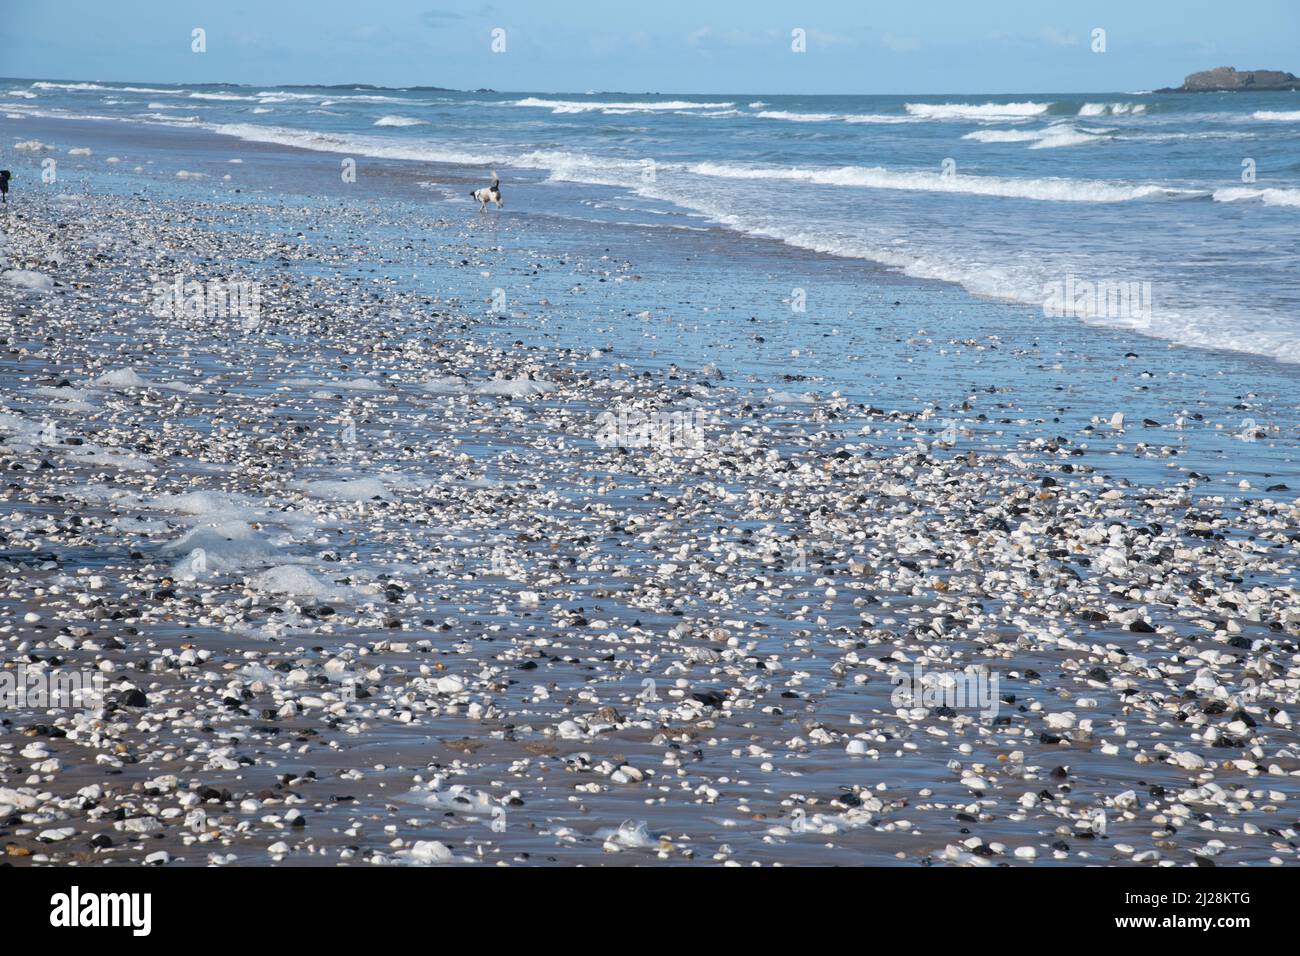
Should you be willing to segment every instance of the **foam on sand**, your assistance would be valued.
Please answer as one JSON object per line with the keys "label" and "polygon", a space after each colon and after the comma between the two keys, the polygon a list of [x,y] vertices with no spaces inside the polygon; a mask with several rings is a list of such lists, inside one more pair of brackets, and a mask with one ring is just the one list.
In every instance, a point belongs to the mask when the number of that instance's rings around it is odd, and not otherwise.
{"label": "foam on sand", "polygon": [[455,395],[464,394],[470,389],[465,379],[453,376],[434,377],[420,384],[420,388],[427,393],[438,395]]}
{"label": "foam on sand", "polygon": [[98,388],[112,388],[117,389],[144,388],[149,387],[151,383],[142,377],[132,369],[125,368],[106,373],[93,380],[91,384]]}
{"label": "foam on sand", "polygon": [[178,574],[191,576],[214,572],[231,572],[253,567],[265,567],[286,561],[287,557],[266,538],[251,527],[246,520],[218,520],[192,528],[179,539],[164,545],[159,549],[162,555],[180,557],[175,569]]}
{"label": "foam on sand", "polygon": [[123,368],[103,374],[89,383],[91,388],[124,390],[142,388],[151,388],[186,393],[196,393],[201,391],[200,386],[179,382],[154,382],[141,376],[130,368]]}
{"label": "foam on sand", "polygon": [[192,516],[209,518],[218,517],[228,520],[252,520],[265,516],[269,509],[261,507],[245,496],[230,493],[199,490],[177,494],[163,495],[147,503],[146,507],[172,511]]}
{"label": "foam on sand", "polygon": [[817,401],[816,396],[809,393],[795,393],[787,391],[773,391],[763,399],[766,404],[775,405],[812,404]]}
{"label": "foam on sand", "polygon": [[379,479],[367,478],[352,479],[320,480],[299,483],[295,485],[312,497],[326,499],[344,501],[365,501],[375,499],[387,499],[391,496],[388,489]]}
{"label": "foam on sand", "polygon": [[94,396],[94,390],[89,388],[38,386],[31,390],[31,394],[64,403],[64,408],[68,410],[87,411],[94,411],[98,406],[88,400]]}
{"label": "foam on sand", "polygon": [[51,291],[54,287],[54,280],[49,276],[36,271],[19,269],[9,269],[0,273],[0,279],[15,287],[31,291],[44,292]]}
{"label": "foam on sand", "polygon": [[512,397],[530,397],[548,394],[557,390],[557,386],[550,382],[522,377],[495,379],[479,386],[475,390],[475,394]]}
{"label": "foam on sand", "polygon": [[448,846],[439,841],[416,840],[409,848],[398,850],[394,855],[397,860],[413,866],[431,866],[458,863],[470,863],[477,862],[474,858],[464,855],[458,857]]}
{"label": "foam on sand", "polygon": [[350,594],[351,589],[326,582],[308,570],[298,565],[279,565],[253,575],[249,582],[252,589],[265,593],[320,600],[329,599],[340,599]]}
{"label": "foam on sand", "polygon": [[626,849],[650,849],[658,846],[659,841],[648,832],[647,825],[644,821],[636,822],[626,821],[616,828],[602,828],[597,830],[594,835],[596,839],[600,840],[607,851],[614,852]]}

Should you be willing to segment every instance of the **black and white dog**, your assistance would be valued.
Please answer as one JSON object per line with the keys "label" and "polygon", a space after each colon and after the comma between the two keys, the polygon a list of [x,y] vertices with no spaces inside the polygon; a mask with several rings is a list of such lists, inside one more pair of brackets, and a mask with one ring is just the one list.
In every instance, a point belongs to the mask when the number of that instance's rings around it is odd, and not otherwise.
{"label": "black and white dog", "polygon": [[485,212],[489,203],[495,203],[498,209],[503,208],[503,199],[501,194],[499,177],[493,171],[494,181],[492,185],[472,191],[470,195],[476,200],[480,202],[480,213]]}

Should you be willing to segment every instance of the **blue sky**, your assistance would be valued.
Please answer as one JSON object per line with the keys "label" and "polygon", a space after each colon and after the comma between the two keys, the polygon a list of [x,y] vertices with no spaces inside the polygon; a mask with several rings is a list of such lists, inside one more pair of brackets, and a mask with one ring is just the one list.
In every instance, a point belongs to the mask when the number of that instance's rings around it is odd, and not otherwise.
{"label": "blue sky", "polygon": [[[26,0],[8,5],[0,39],[0,73],[14,76],[95,80],[272,84],[357,82],[547,92],[957,93],[1130,91],[1177,84],[1188,72],[1220,65],[1300,71],[1300,0],[1087,0],[903,0],[713,0],[656,0],[649,2],[566,0],[310,0]],[[191,52],[191,30],[206,30],[207,53]],[[791,52],[791,30],[806,30],[807,53]],[[1106,53],[1091,51],[1093,29],[1106,30]],[[492,52],[492,30],[504,29],[505,52]]]}

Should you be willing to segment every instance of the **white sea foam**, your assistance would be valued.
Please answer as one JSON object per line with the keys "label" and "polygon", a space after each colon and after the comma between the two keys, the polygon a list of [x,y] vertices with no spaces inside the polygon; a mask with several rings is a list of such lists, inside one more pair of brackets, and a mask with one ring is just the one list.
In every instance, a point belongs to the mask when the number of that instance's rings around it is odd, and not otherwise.
{"label": "white sea foam", "polygon": [[171,511],[190,516],[210,518],[219,517],[228,520],[253,520],[265,516],[267,509],[260,507],[248,497],[231,493],[200,490],[175,494],[164,494],[151,501],[141,503],[142,507]]}
{"label": "white sea foam", "polygon": [[454,395],[465,394],[469,387],[465,379],[453,376],[449,377],[436,377],[421,383],[421,389],[428,393],[438,395]]}
{"label": "white sea foam", "polygon": [[826,113],[801,113],[777,110],[779,111],[762,111],[754,114],[760,118],[784,120],[799,122],[824,122],[833,121],[841,118],[840,114]]}
{"label": "white sea foam", "polygon": [[340,501],[366,501],[378,498],[385,499],[391,497],[388,489],[380,480],[372,478],[320,480],[299,483],[295,485],[312,497]]}
{"label": "white sea foam", "polygon": [[1010,103],[958,104],[953,103],[935,104],[907,103],[904,108],[910,115],[928,120],[953,121],[1004,122],[1017,119],[1026,120],[1045,114],[1053,104],[1027,101]]}
{"label": "white sea foam", "polygon": [[98,84],[82,82],[76,83],[62,83],[47,81],[38,81],[31,84],[32,88],[48,90],[79,90],[83,91],[96,90],[108,90],[113,88]]}
{"label": "white sea foam", "polygon": [[65,403],[67,410],[92,411],[98,406],[87,399],[94,397],[94,390],[89,388],[38,386],[31,390],[31,394]]}
{"label": "white sea foam", "polygon": [[775,110],[771,111],[763,111],[753,114],[759,118],[797,122],[843,122],[855,124],[899,124],[919,121],[914,117],[901,115],[871,114],[807,113]]}
{"label": "white sea foam", "polygon": [[472,858],[464,857],[457,858],[449,847],[438,841],[428,841],[418,840],[413,843],[409,849],[398,850],[394,855],[410,865],[427,866],[458,862],[473,862]]}
{"label": "white sea foam", "polygon": [[416,104],[426,105],[434,101],[418,101],[405,97],[370,94],[349,94],[347,95],[335,95],[321,101],[320,105],[327,106],[342,103],[376,104],[397,103],[417,105]]}
{"label": "white sea foam", "polygon": [[36,271],[19,269],[10,269],[0,272],[0,279],[12,286],[31,291],[45,292],[53,290],[54,280],[49,276]]}
{"label": "white sea foam", "polygon": [[[1118,202],[1136,199],[1199,195],[1196,191],[1152,184],[1130,185],[1099,181],[1040,178],[981,177],[962,175],[944,178],[939,172],[909,172],[867,167],[837,167],[809,168],[767,167],[708,162],[685,167],[659,163],[660,173],[682,169],[698,175],[728,178],[794,180],[824,184],[888,189],[965,192],[970,194],[1056,201],[1093,202]],[[479,165],[510,164],[519,167],[549,170],[553,179],[635,187],[642,180],[646,160],[614,158],[559,150],[532,150],[516,156],[451,148],[429,143],[395,144],[389,141],[249,124],[213,124],[206,128],[254,142],[269,142],[311,149],[399,159]],[[1044,148],[1095,141],[1106,129],[1095,134],[1068,128],[1048,127],[1055,132],[1035,132],[1035,145]]]}
{"label": "white sea foam", "polygon": [[122,368],[103,374],[89,383],[90,387],[113,389],[153,388],[186,393],[195,393],[202,390],[197,386],[181,382],[154,382],[141,376],[130,368]]}
{"label": "white sea foam", "polygon": [[516,101],[513,105],[522,107],[547,108],[556,114],[598,111],[620,110],[646,112],[694,110],[706,109],[710,110],[727,109],[735,106],[735,102],[698,102],[677,100],[660,102],[648,101],[624,102],[606,102],[553,100],[534,97],[529,97]]}
{"label": "white sea foam", "polygon": [[1055,148],[1090,144],[1104,141],[1114,130],[1101,128],[1087,129],[1076,127],[1068,123],[1057,123],[1040,129],[984,130],[977,130],[963,135],[963,139],[988,143],[1028,142],[1033,144],[1028,148],[1035,149]]}
{"label": "white sea foam", "polygon": [[495,379],[478,386],[475,390],[476,394],[512,397],[529,397],[551,393],[557,390],[557,386],[550,382],[519,377],[518,378]]}
{"label": "white sea foam", "polygon": [[200,118],[196,115],[181,116],[157,112],[149,113],[139,114],[137,118],[149,120],[156,120],[166,124],[173,124],[177,125],[195,122]]}
{"label": "white sea foam", "polygon": [[243,520],[217,520],[190,529],[180,538],[161,547],[161,555],[180,557],[175,570],[182,572],[187,569],[194,572],[227,572],[284,563],[288,557]]}
{"label": "white sea foam", "polygon": [[281,595],[297,599],[347,601],[358,593],[355,588],[330,583],[298,564],[284,564],[275,566],[253,575],[248,582],[251,588],[266,594]]}
{"label": "white sea foam", "polygon": [[[24,103],[5,104],[5,110],[18,111],[22,116],[26,116],[67,120],[91,120],[122,121],[122,117],[99,114],[81,114],[58,108],[44,109],[39,109]],[[13,118],[21,118],[15,114],[8,114]]]}
{"label": "white sea foam", "polygon": [[746,166],[723,163],[699,163],[690,168],[695,174],[723,178],[789,180],[825,185],[936,192],[955,192],[977,195],[1050,201],[1102,203],[1122,202],[1142,199],[1202,196],[1206,193],[1155,184],[1129,184],[1059,178],[1022,178],[963,175],[944,176],[941,172],[892,170],[880,167],[792,167]]}
{"label": "white sea foam", "polygon": [[241,94],[202,92],[189,92],[186,98],[213,101],[255,101],[259,97]]}
{"label": "white sea foam", "polygon": [[1033,142],[1040,138],[1040,131],[1034,130],[1006,130],[991,129],[987,130],[977,130],[963,135],[962,139],[988,143]]}
{"label": "white sea foam", "polygon": [[[1045,284],[1064,274],[1060,266],[1045,262],[1013,259],[996,262],[979,255],[966,255],[947,247],[928,249],[847,238],[832,231],[811,230],[785,216],[768,219],[718,210],[713,215],[726,226],[756,236],[775,239],[795,247],[839,257],[874,261],[912,277],[955,283],[973,294],[1042,308]],[[1240,351],[1267,356],[1278,361],[1300,364],[1300,339],[1292,327],[1234,307],[1220,308],[1212,305],[1178,308],[1157,299],[1156,307],[1144,315],[1113,319],[1103,315],[1077,316],[1087,324],[1124,329],[1189,346]]]}
{"label": "white sea foam", "polygon": [[251,123],[215,123],[201,127],[216,133],[234,137],[250,142],[270,143],[317,151],[364,155],[378,158],[471,165],[505,165],[506,159],[502,152],[475,151],[468,149],[425,142],[397,143],[390,139],[370,138],[360,135],[335,134]]}
{"label": "white sea foam", "polygon": [[1115,116],[1132,115],[1140,115],[1146,112],[1146,104],[1138,103],[1118,102],[1114,103],[1086,103],[1078,110],[1078,116],[1087,117],[1107,115]]}
{"label": "white sea foam", "polygon": [[594,835],[596,839],[601,840],[607,850],[634,849],[648,849],[658,845],[658,839],[649,834],[645,821],[635,823],[627,821],[616,828],[602,828],[597,830]]}
{"label": "white sea foam", "polygon": [[256,94],[257,97],[266,100],[277,100],[281,101],[300,100],[318,100],[322,98],[321,94],[313,93],[297,93],[280,90],[270,90],[266,91],[261,91]]}
{"label": "white sea foam", "polygon": [[1251,115],[1255,120],[1286,122],[1300,122],[1300,111],[1257,111]]}
{"label": "white sea foam", "polygon": [[1114,130],[1108,129],[1082,129],[1066,123],[1052,125],[1041,131],[1037,141],[1029,149],[1044,149],[1093,144],[1104,141]]}
{"label": "white sea foam", "polygon": [[1217,190],[1213,193],[1213,199],[1218,202],[1261,201],[1266,205],[1300,208],[1300,188],[1255,188],[1231,187]]}
{"label": "white sea foam", "polygon": [[877,124],[888,125],[915,122],[915,117],[885,114],[844,114],[843,121],[850,124]]}
{"label": "white sea foam", "polygon": [[385,115],[374,121],[373,125],[380,127],[406,127],[420,125],[427,125],[427,121],[419,119],[397,115]]}

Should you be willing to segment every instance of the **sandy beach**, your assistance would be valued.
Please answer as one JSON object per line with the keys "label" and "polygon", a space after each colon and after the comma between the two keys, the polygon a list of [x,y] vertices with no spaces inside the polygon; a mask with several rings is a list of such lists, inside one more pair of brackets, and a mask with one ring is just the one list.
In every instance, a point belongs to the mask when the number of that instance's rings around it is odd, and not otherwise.
{"label": "sandy beach", "polygon": [[[1300,609],[1294,368],[1256,356],[1186,348],[969,297],[964,291],[758,238],[626,224],[593,235],[552,214],[479,215],[465,193],[475,171],[375,160],[367,190],[325,192],[309,184],[339,168],[337,156],[161,131],[154,167],[106,190],[94,170],[120,131],[24,118],[22,134],[61,150],[90,142],[84,175],[72,157],[58,189],[29,188],[5,210],[0,291],[0,466],[4,467],[0,623],[3,670],[42,689],[57,671],[86,680],[82,706],[57,708],[35,697],[0,718],[0,842],[10,863],[386,865],[667,864],[1079,865],[1295,864],[1300,788]],[[790,320],[793,289],[812,289],[813,314]],[[229,183],[210,171],[237,157]]]}

